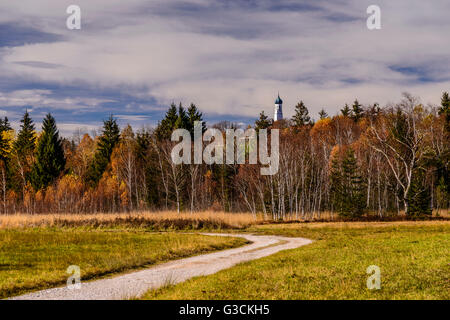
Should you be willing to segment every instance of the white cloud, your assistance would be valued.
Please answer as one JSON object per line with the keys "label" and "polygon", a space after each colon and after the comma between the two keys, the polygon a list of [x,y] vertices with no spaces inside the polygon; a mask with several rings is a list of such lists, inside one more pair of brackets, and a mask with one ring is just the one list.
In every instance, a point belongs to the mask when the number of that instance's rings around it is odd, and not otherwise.
{"label": "white cloud", "polygon": [[[419,1],[378,1],[382,14],[382,30],[370,31],[365,27],[366,9],[370,1],[351,0],[327,3],[323,1],[314,2],[323,10],[305,11],[242,9],[238,5],[226,7],[215,1],[119,1],[77,1],[82,10],[82,31],[70,31],[64,28],[65,7],[60,1],[42,1],[9,1],[0,5],[0,21],[12,21],[23,19],[45,31],[63,35],[67,41],[26,45],[5,50],[1,53],[0,72],[7,75],[26,77],[33,80],[63,84],[85,83],[101,87],[120,87],[124,85],[144,89],[135,91],[156,98],[159,103],[168,104],[173,101],[194,102],[206,113],[257,116],[260,110],[271,111],[275,95],[279,91],[285,101],[285,111],[288,116],[298,100],[303,99],[313,114],[325,106],[330,113],[356,98],[365,103],[378,102],[382,104],[399,98],[401,92],[406,90],[422,96],[423,100],[438,103],[441,92],[450,88],[450,45],[447,39],[450,22],[448,18],[449,1],[437,0],[430,3]],[[103,99],[58,99],[50,97],[48,92],[23,90],[0,95],[0,104],[8,106],[21,101],[26,104],[66,109],[88,108],[100,104]],[[422,67],[430,82],[419,81],[419,74],[395,71],[392,66],[409,67]],[[205,11],[201,17],[185,7],[190,5],[200,5]],[[35,68],[38,62],[61,66],[57,68]],[[259,8],[269,7],[269,1],[260,1]],[[33,61],[35,64],[17,64],[17,61]],[[221,6],[221,10],[207,10]],[[178,8],[180,2],[186,6]],[[291,5],[299,2],[286,2]]]}

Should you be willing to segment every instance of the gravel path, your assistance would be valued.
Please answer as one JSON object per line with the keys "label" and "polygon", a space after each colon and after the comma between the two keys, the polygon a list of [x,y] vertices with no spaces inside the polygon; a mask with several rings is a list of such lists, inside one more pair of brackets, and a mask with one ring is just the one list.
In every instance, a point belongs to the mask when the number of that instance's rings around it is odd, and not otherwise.
{"label": "gravel path", "polygon": [[283,250],[296,248],[313,242],[304,238],[293,238],[277,236],[258,236],[246,234],[223,234],[203,233],[204,235],[217,236],[232,236],[245,238],[253,243],[245,246],[168,262],[148,269],[110,278],[86,282],[82,281],[80,289],[70,289],[63,287],[44,290],[11,298],[11,299],[30,300],[97,300],[126,299],[140,296],[150,289],[155,289],[167,284],[175,284],[197,276],[213,274],[221,270],[229,268],[239,263],[261,258]]}

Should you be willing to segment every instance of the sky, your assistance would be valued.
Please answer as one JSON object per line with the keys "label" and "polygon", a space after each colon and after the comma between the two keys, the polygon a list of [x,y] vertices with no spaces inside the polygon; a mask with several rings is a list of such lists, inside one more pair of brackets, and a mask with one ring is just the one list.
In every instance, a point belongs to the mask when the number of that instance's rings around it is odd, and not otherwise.
{"label": "sky", "polygon": [[[44,0],[2,0],[0,4],[0,117],[7,116],[16,129],[25,110],[30,112],[38,127],[47,112],[53,113],[62,134],[69,137],[77,129],[89,133],[100,128],[103,120],[113,113],[122,126],[128,123],[137,128],[156,125],[172,102],[197,105],[209,124],[223,120],[252,124],[262,110],[272,117],[275,98],[279,92],[284,102],[283,109],[285,117],[292,117],[296,102],[303,100],[313,117],[323,108],[332,116],[346,103],[351,104],[356,98],[365,105],[376,103],[382,105],[398,102],[405,91],[420,97],[423,103],[438,104],[443,91],[450,91],[450,0],[336,0],[332,1],[276,0]],[[73,3],[81,8],[81,30],[70,30],[66,27],[67,7]],[[381,30],[369,30],[366,25],[368,5],[377,4],[381,10]]]}

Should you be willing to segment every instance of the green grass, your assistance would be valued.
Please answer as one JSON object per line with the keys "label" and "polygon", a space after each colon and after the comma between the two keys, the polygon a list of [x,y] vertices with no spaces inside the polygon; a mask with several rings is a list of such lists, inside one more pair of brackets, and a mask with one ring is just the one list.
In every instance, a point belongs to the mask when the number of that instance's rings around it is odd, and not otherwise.
{"label": "green grass", "polygon": [[240,238],[218,237],[178,233],[152,233],[135,230],[89,230],[78,228],[35,228],[33,229],[8,229],[0,230],[0,298],[16,295],[35,290],[53,287],[66,283],[69,275],[65,273],[69,265],[78,265],[81,269],[81,277],[82,281],[142,267],[174,259],[217,250],[243,245],[246,241]]}
{"label": "green grass", "polygon": [[[241,264],[213,275],[195,278],[183,283],[148,292],[143,298],[148,299],[450,299],[450,223],[425,224],[415,223],[410,225],[393,223],[381,226],[377,224],[343,224],[339,226],[325,223],[316,225],[301,224],[269,225],[252,227],[246,231],[258,233],[305,237],[316,240],[313,244],[292,250],[283,251],[268,257]],[[381,269],[381,290],[368,290],[366,286],[368,276],[365,269],[370,265],[378,265]]]}

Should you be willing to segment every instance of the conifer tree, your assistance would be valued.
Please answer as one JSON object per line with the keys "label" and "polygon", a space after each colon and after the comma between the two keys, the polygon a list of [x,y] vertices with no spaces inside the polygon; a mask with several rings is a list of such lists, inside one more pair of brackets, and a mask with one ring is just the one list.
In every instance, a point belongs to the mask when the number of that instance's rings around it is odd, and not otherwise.
{"label": "conifer tree", "polygon": [[303,101],[300,101],[295,107],[295,114],[292,118],[293,125],[297,127],[301,127],[305,125],[311,124],[311,120],[309,116],[309,112],[305,105]]}
{"label": "conifer tree", "polygon": [[43,121],[42,132],[38,142],[36,153],[36,159],[32,171],[32,184],[35,190],[46,188],[49,185],[59,176],[64,169],[66,160],[64,154],[61,138],[59,137],[59,133],[56,126],[55,120],[49,112]]}
{"label": "conifer tree", "polygon": [[439,109],[439,115],[444,115],[445,119],[445,128],[448,134],[449,132],[450,134],[450,98],[448,92],[444,92],[441,99],[441,106]]}
{"label": "conifer tree", "polygon": [[344,187],[343,192],[344,199],[342,214],[353,217],[357,217],[362,215],[365,205],[364,200],[362,180],[359,170],[356,157],[352,148],[348,148],[348,149],[342,162],[343,182]]}
{"label": "conifer tree", "polygon": [[27,110],[21,120],[21,124],[16,141],[14,143],[14,148],[17,152],[19,156],[24,156],[34,151],[36,141],[35,128],[34,124]]}
{"label": "conifer tree", "polygon": [[176,120],[173,129],[190,129],[190,126],[189,117],[181,103],[180,102],[178,109],[177,119]]}
{"label": "conifer tree", "polygon": [[352,117],[355,122],[357,122],[362,118],[363,114],[363,109],[361,105],[361,103],[360,105],[357,99],[356,99],[353,104],[352,109]]}
{"label": "conifer tree", "polygon": [[204,121],[203,120],[203,116],[196,106],[196,105],[191,103],[191,104],[187,111],[188,118],[188,129],[193,137],[195,122],[198,121],[202,122],[202,132],[203,134],[206,130],[206,125]]}
{"label": "conifer tree", "polygon": [[348,148],[342,160],[337,153],[332,159],[331,172],[330,178],[331,186],[330,190],[332,197],[332,203],[334,208],[341,216],[354,218],[363,214],[365,206],[364,199],[362,180],[359,170],[354,152],[352,148]]}
{"label": "conifer tree", "polygon": [[267,118],[269,117],[266,115],[265,115],[264,111],[262,111],[259,116],[259,119],[255,121],[255,128],[257,132],[260,129],[266,129],[270,127],[271,125],[271,120]]}
{"label": "conifer tree", "polygon": [[318,115],[319,113],[320,120],[322,120],[329,117],[326,111],[322,108],[319,112]]}
{"label": "conifer tree", "polygon": [[166,113],[165,117],[159,122],[157,127],[155,131],[156,137],[160,140],[165,140],[170,139],[172,132],[174,129],[178,118],[178,114],[176,105],[173,102],[170,107]]}
{"label": "conifer tree", "polygon": [[103,129],[102,134],[99,139],[96,152],[88,173],[88,179],[92,185],[96,185],[100,179],[106,169],[111,157],[112,152],[114,148],[119,141],[120,137],[120,130],[116,118],[115,120],[111,114],[108,119],[103,122]]}
{"label": "conifer tree", "polygon": [[330,185],[330,189],[331,201],[332,209],[337,212],[342,212],[343,190],[343,185],[341,164],[339,158],[337,154],[332,157],[331,162]]}
{"label": "conifer tree", "polygon": [[414,177],[407,195],[408,209],[407,215],[410,217],[418,217],[432,214],[431,203],[431,196],[429,188],[426,186],[424,186],[424,179],[423,174],[416,174]]}
{"label": "conifer tree", "polygon": [[30,181],[30,174],[33,163],[34,153],[36,145],[36,138],[35,127],[33,122],[27,110],[21,121],[21,125],[18,134],[17,138],[14,142],[13,147],[13,152],[15,156],[16,172],[20,175],[21,186],[16,184],[16,188],[23,190],[26,183]]}
{"label": "conifer tree", "polygon": [[351,116],[351,110],[348,105],[347,102],[342,110],[341,108],[341,112],[344,117],[348,117]]}

